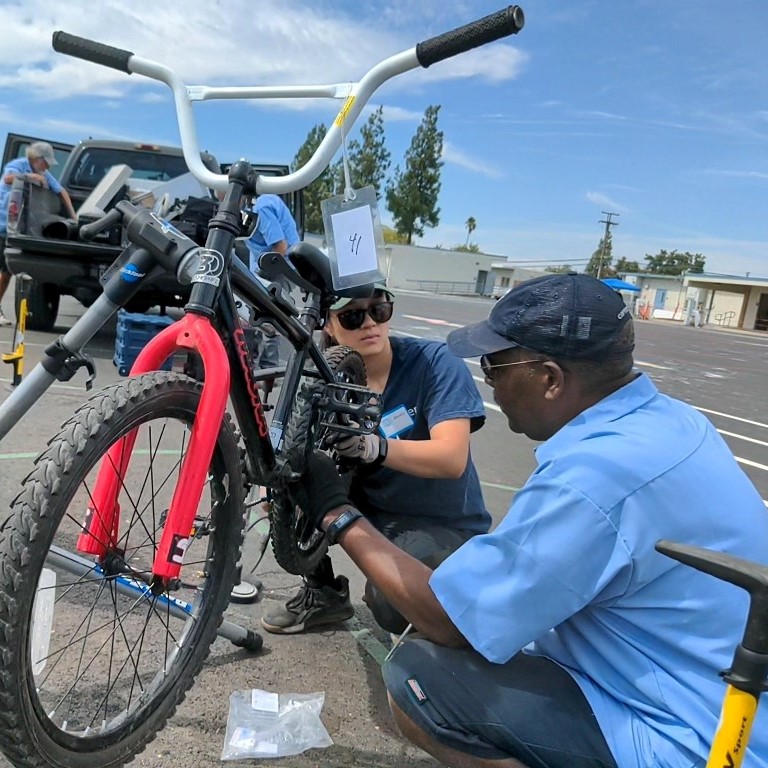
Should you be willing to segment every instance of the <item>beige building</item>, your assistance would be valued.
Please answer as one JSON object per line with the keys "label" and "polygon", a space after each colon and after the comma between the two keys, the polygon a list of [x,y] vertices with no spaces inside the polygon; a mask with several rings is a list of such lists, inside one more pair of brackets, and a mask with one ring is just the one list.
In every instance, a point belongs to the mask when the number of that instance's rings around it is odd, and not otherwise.
{"label": "beige building", "polygon": [[[379,266],[391,288],[422,290],[436,293],[468,295],[491,295],[494,281],[491,268],[492,261],[499,258],[485,254],[456,251],[448,249],[392,244],[387,244],[379,255]],[[324,250],[327,245],[321,236],[307,233],[304,240]]]}
{"label": "beige building", "polygon": [[673,276],[637,273],[621,274],[621,278],[636,285],[641,289],[635,304],[636,316],[680,321],[692,324],[698,319],[700,323],[728,327],[768,331],[768,278],[755,278],[704,273]]}
{"label": "beige building", "polygon": [[[755,278],[705,273],[676,276],[641,273],[620,273],[619,278],[639,288],[637,292],[621,291],[624,301],[632,308],[635,316],[669,320],[694,324],[697,320],[704,324],[768,331],[768,278]],[[462,252],[445,249],[387,244],[380,257],[380,266],[391,288],[422,290],[442,294],[479,295],[499,297],[520,282],[549,273],[519,266],[487,254]],[[305,239],[320,247],[324,245],[322,238],[308,234]]]}

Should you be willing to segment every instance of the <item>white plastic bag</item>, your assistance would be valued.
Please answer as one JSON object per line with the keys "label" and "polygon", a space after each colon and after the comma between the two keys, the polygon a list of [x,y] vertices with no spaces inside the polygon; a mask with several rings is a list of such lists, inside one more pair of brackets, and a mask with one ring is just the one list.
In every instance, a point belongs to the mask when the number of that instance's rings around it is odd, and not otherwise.
{"label": "white plastic bag", "polygon": [[280,757],[299,754],[310,748],[328,747],[333,743],[319,716],[324,702],[324,692],[308,694],[278,694],[257,689],[234,691],[230,697],[230,705],[224,746],[221,759],[228,760],[255,758]]}

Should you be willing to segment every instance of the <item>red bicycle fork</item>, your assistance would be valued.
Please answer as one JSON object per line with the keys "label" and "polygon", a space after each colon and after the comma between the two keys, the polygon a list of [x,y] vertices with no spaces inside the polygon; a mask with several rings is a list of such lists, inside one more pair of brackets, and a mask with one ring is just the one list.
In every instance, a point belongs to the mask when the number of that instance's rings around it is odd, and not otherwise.
{"label": "red bicycle fork", "polygon": [[[158,370],[169,357],[179,351],[195,351],[203,360],[204,384],[188,447],[182,461],[179,477],[166,518],[153,566],[153,575],[165,581],[178,578],[200,500],[224,414],[230,386],[230,371],[228,358],[221,339],[208,318],[188,313],[180,320],[164,329],[143,348],[131,369],[131,376]],[[130,461],[137,433],[136,428],[112,445],[100,466],[83,528],[78,540],[78,551],[103,559],[116,548],[119,540],[120,510],[118,499]]]}

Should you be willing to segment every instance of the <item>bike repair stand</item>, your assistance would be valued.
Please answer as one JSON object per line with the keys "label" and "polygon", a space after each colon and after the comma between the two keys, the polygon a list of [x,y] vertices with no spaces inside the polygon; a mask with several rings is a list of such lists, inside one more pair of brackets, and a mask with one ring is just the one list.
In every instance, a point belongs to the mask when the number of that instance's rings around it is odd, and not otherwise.
{"label": "bike repair stand", "polygon": [[27,293],[31,278],[25,274],[15,277],[19,288],[18,294],[19,298],[17,312],[17,316],[11,353],[2,355],[2,362],[13,365],[13,373],[12,386],[18,386],[21,382],[23,373],[24,353],[24,340],[28,307]]}

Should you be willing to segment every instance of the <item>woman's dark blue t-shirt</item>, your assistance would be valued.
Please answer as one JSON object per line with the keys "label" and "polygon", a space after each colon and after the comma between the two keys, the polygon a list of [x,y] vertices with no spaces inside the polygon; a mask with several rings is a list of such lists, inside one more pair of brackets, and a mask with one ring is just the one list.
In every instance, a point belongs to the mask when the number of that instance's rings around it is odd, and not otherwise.
{"label": "woman's dark blue t-shirt", "polygon": [[[472,431],[479,430],[485,419],[483,403],[466,364],[450,353],[444,343],[412,338],[390,337],[393,354],[391,370],[382,396],[383,412],[381,431],[391,440],[426,440],[430,438],[429,429],[442,422],[460,418],[470,418]],[[458,479],[425,479],[382,467],[373,472],[360,472],[352,482],[351,495],[353,501],[367,514],[385,513],[417,518],[426,523],[485,533],[489,530],[491,519],[483,500],[478,475],[470,455],[464,474]]]}

